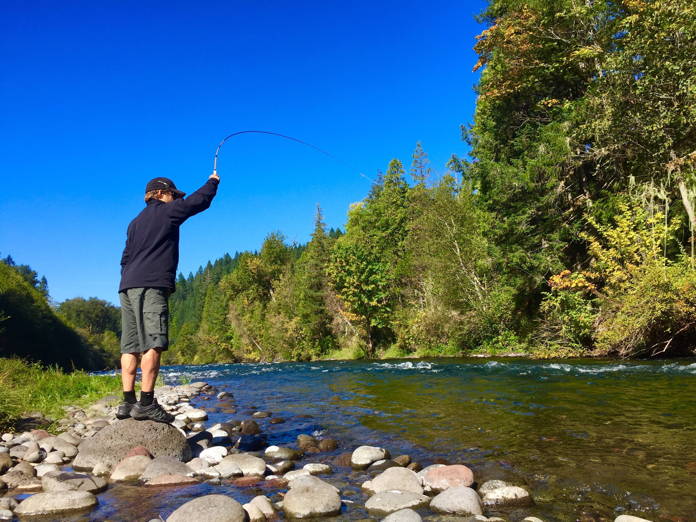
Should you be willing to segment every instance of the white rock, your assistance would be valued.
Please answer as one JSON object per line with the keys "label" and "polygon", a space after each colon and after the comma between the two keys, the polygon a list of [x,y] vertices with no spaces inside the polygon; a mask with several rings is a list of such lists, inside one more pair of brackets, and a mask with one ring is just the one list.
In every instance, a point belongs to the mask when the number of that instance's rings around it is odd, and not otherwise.
{"label": "white rock", "polygon": [[488,507],[497,506],[521,506],[531,504],[532,500],[531,495],[523,488],[516,486],[506,486],[494,489],[486,492],[486,493],[483,497],[483,504]]}
{"label": "white rock", "polygon": [[186,411],[185,415],[190,421],[195,422],[203,421],[208,419],[208,415],[204,410],[192,408]]}
{"label": "white rock", "polygon": [[55,464],[47,463],[36,465],[35,470],[38,477],[43,477],[43,475],[52,471],[59,471],[59,467]]}
{"label": "white rock", "polygon": [[351,465],[356,468],[360,469],[364,469],[374,462],[384,459],[389,458],[389,454],[387,450],[383,448],[370,446],[360,446],[353,451],[351,458]]}
{"label": "white rock", "polygon": [[264,515],[268,520],[276,518],[276,513],[274,508],[269,499],[266,496],[260,495],[254,498],[249,502],[252,504],[259,508],[259,509]]}
{"label": "white rock", "polygon": [[649,520],[638,517],[630,515],[620,515],[613,521],[616,522],[652,522]]}
{"label": "white rock", "polygon": [[411,492],[391,491],[384,491],[371,496],[367,501],[365,506],[370,514],[377,515],[387,515],[404,509],[413,508],[418,508],[427,505],[430,499],[427,496]]}
{"label": "white rock", "polygon": [[16,514],[22,516],[55,515],[66,512],[91,508],[97,504],[97,498],[91,493],[84,491],[63,491],[52,493],[38,493],[31,496],[21,502],[15,511]]}
{"label": "white rock", "polygon": [[308,471],[312,475],[324,474],[328,474],[332,472],[331,466],[321,463],[309,463],[302,467],[303,469]]}
{"label": "white rock", "polygon": [[219,464],[222,460],[228,454],[228,450],[222,446],[213,446],[204,450],[200,453],[199,457],[207,462],[212,465]]}
{"label": "white rock", "polygon": [[247,513],[249,522],[266,522],[266,517],[256,505],[249,503],[247,503],[242,506]]}

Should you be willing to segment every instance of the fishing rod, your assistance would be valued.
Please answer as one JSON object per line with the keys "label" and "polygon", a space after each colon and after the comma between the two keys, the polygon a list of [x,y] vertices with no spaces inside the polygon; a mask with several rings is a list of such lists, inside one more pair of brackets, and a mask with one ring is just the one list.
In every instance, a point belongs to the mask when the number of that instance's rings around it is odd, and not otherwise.
{"label": "fishing rod", "polygon": [[217,162],[221,148],[227,140],[239,135],[251,133],[262,134],[275,136],[289,140],[309,147],[317,151],[342,163],[343,163],[340,159],[328,152],[312,144],[294,137],[275,132],[262,130],[244,130],[242,131],[234,132],[221,140],[217,147],[214,158],[213,174],[217,174]]}

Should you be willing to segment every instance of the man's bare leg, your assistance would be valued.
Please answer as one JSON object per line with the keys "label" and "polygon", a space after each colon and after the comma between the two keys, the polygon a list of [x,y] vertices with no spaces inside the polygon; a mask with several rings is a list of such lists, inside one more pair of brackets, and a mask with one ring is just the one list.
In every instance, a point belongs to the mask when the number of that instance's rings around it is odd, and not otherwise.
{"label": "man's bare leg", "polygon": [[123,390],[125,392],[130,392],[134,391],[136,377],[139,358],[140,354],[134,353],[125,353],[121,355],[121,374]]}
{"label": "man's bare leg", "polygon": [[161,349],[151,348],[142,355],[141,362],[142,378],[141,391],[146,393],[153,392],[156,380],[160,369]]}

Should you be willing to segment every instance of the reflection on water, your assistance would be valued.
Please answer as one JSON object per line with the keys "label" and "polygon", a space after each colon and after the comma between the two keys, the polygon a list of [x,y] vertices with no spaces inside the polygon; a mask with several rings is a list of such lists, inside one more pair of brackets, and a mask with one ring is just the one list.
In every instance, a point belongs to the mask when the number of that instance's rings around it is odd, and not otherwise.
{"label": "reflection on water", "polygon": [[[250,364],[164,367],[166,381],[174,382],[183,377],[206,381],[234,392],[240,414],[247,408],[267,409],[289,421],[269,429],[269,443],[292,444],[297,434],[323,430],[344,442],[344,448],[366,443],[384,445],[395,453],[408,453],[426,465],[438,459],[471,464],[480,482],[489,478],[506,478],[527,484],[536,500],[535,513],[550,520],[609,520],[625,511],[657,520],[696,520],[696,498],[693,485],[696,474],[696,398],[696,363],[692,361],[651,362],[486,360],[474,359],[411,361]],[[147,510],[149,514],[166,514],[186,500],[179,495],[194,496],[211,487],[204,485],[155,496]],[[114,500],[101,508],[105,517],[130,495],[109,490]],[[228,419],[229,415],[213,412],[210,423]],[[242,501],[244,493],[227,486],[235,497]]]}

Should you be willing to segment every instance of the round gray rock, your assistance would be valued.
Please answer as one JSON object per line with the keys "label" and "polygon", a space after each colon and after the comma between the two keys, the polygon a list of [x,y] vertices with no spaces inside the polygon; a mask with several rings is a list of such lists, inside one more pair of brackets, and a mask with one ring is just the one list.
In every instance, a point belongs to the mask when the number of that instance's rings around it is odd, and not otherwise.
{"label": "round gray rock", "polygon": [[235,500],[224,495],[215,494],[199,497],[184,504],[178,508],[167,518],[167,522],[189,522],[199,520],[209,522],[244,522],[246,518],[246,513],[241,504]]}
{"label": "round gray rock", "polygon": [[96,493],[106,490],[107,484],[105,479],[84,474],[67,472],[53,471],[42,476],[42,487],[45,492],[72,491],[87,491],[91,493]]}
{"label": "round gray rock", "polygon": [[384,518],[382,522],[421,522],[422,520],[421,516],[415,511],[411,509],[404,509],[393,513]]}
{"label": "round gray rock", "polygon": [[143,481],[147,482],[162,475],[186,475],[192,472],[192,469],[182,462],[173,457],[165,456],[161,456],[153,459],[148,464],[140,478]]}
{"label": "round gray rock", "polygon": [[125,457],[129,450],[136,446],[144,446],[154,457],[169,456],[181,461],[188,461],[191,457],[191,450],[184,435],[176,428],[167,424],[150,421],[139,421],[132,419],[126,419],[105,427],[94,436],[83,440],[78,447],[79,452],[73,463],[73,468],[77,470],[89,470],[99,463],[114,466]]}
{"label": "round gray rock", "polygon": [[234,454],[225,456],[218,465],[219,469],[224,462],[229,465],[233,465],[240,469],[245,476],[252,475],[263,475],[266,468],[266,464],[264,460],[258,457],[246,454]]}
{"label": "round gray rock", "polygon": [[387,469],[383,472],[369,481],[363,483],[362,487],[372,493],[378,493],[384,491],[394,490],[401,491],[408,491],[420,494],[424,493],[419,478],[415,472],[406,468],[398,467],[393,467]]}
{"label": "round gray rock", "polygon": [[418,508],[427,505],[430,500],[427,496],[413,492],[391,491],[384,491],[374,495],[368,499],[365,506],[371,514],[378,515],[387,515],[408,508]]}
{"label": "round gray rock", "polygon": [[288,517],[298,519],[337,515],[340,513],[341,505],[341,500],[337,489],[333,486],[313,476],[308,476],[293,480],[290,484],[290,489],[286,494],[283,501],[283,509]]}
{"label": "round gray rock", "polygon": [[445,514],[462,515],[483,515],[482,503],[480,498],[476,491],[471,488],[464,486],[458,486],[446,490],[434,497],[430,504],[431,509],[437,512]]}
{"label": "round gray rock", "polygon": [[77,511],[90,509],[97,505],[97,498],[91,493],[84,491],[63,491],[57,492],[37,493],[22,501],[16,509],[15,514],[21,517],[22,516],[56,515],[73,511]]}

